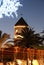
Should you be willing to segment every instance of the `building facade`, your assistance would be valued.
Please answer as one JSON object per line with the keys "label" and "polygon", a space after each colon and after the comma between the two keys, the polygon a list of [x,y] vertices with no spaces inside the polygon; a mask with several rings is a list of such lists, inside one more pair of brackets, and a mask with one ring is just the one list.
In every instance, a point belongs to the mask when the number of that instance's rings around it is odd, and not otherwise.
{"label": "building facade", "polygon": [[[18,59],[21,60],[20,62],[21,62],[22,61],[22,62],[22,64],[18,64],[20,65],[40,65],[44,65],[44,50],[37,49],[27,48],[18,48],[17,50],[18,52],[16,57],[17,61]],[[22,40],[20,39],[24,37],[20,35],[22,34],[21,33],[22,29],[27,28],[29,28],[28,24],[27,24],[23,18],[21,16],[20,20],[17,20],[19,21],[15,24],[14,29],[14,37],[15,41],[17,41]],[[28,64],[27,64],[27,60],[28,60]],[[26,64],[23,64],[23,62],[25,63]],[[25,60],[23,61],[22,60],[22,59]],[[20,50],[20,51],[19,52],[19,50]]]}
{"label": "building facade", "polygon": [[23,18],[21,17],[19,21],[18,19],[18,21],[14,26],[14,39],[16,40],[20,40],[20,39],[24,37],[20,35],[22,34],[21,33],[22,29],[27,28],[29,28],[28,24],[27,24]]}
{"label": "building facade", "polygon": [[[11,48],[0,48],[0,62],[3,64],[0,64],[1,65],[44,65],[44,50],[39,49],[37,48],[38,49],[32,48],[22,48],[17,46],[11,47],[11,45],[9,46]],[[29,28],[28,24],[27,24],[23,18],[21,17],[19,21],[18,19],[18,21],[14,26],[14,40],[15,42],[20,40],[24,37],[21,35],[22,29]],[[10,45],[12,42],[14,46],[14,43],[11,41],[9,41],[9,43],[6,44],[7,47],[10,42]],[[2,63],[6,62],[5,63],[5,64]]]}

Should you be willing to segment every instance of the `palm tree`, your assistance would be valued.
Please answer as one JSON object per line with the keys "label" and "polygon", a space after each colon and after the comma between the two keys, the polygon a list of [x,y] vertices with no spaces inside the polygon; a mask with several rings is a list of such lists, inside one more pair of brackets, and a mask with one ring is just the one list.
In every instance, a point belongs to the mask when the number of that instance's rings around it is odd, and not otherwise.
{"label": "palm tree", "polygon": [[[30,28],[31,29],[27,28],[24,28],[26,29],[22,29],[21,36],[22,34],[23,38],[20,44],[20,45],[28,48],[28,47],[33,48],[35,47],[33,46],[39,46],[40,43],[42,46],[42,38],[41,38],[39,33],[35,33],[35,31],[34,30]],[[28,61],[27,60],[27,65],[28,65]],[[33,64],[31,62],[31,65]],[[36,58],[36,55],[35,56]],[[32,62],[32,59],[31,61]]]}
{"label": "palm tree", "polygon": [[42,40],[39,34],[35,34],[35,31],[34,30],[30,28],[31,29],[28,28],[24,28],[26,29],[22,29],[21,35],[23,36],[22,42],[22,46],[23,45],[26,47],[33,47],[33,45],[37,45],[42,44]]}
{"label": "palm tree", "polygon": [[42,38],[44,42],[44,30],[40,33],[42,33]]}
{"label": "palm tree", "polygon": [[1,39],[2,32],[0,29],[0,37]]}
{"label": "palm tree", "polygon": [[[0,32],[0,48],[2,48],[3,43],[8,39],[10,38],[10,35],[6,33],[3,33],[3,35],[1,29]],[[3,50],[1,50],[2,52],[2,56],[1,61],[4,63],[2,64],[7,65],[5,64],[7,63],[2,61],[3,59]]]}
{"label": "palm tree", "polygon": [[6,33],[3,33],[3,35],[1,30],[0,33],[0,49],[2,45],[6,40],[10,38],[10,35]]}

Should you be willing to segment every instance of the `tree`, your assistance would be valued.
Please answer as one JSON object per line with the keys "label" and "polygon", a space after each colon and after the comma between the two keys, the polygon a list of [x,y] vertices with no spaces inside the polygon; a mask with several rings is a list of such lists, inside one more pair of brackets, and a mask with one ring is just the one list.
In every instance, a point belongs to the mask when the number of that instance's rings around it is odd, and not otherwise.
{"label": "tree", "polygon": [[[7,41],[8,39],[10,39],[10,35],[6,33],[4,33],[2,34],[2,31],[0,31],[0,48],[2,48],[1,52],[2,52],[2,56],[1,56],[1,62],[3,62],[3,65],[6,65],[6,62],[8,62],[8,61],[13,61],[14,60],[14,50],[12,46],[12,44],[8,44],[6,46],[8,45],[8,48],[5,47],[3,50],[2,46],[5,43],[5,41]],[[13,41],[10,41],[11,43],[13,43]],[[9,43],[9,41],[7,42],[6,43]],[[7,50],[9,50],[7,51]],[[10,52],[10,51],[12,51]],[[11,49],[11,50],[10,50]],[[6,52],[5,51],[6,51]],[[11,53],[12,52],[12,53]],[[9,54],[8,54],[9,53]]]}
{"label": "tree", "polygon": [[10,38],[10,35],[6,33],[3,33],[3,35],[1,30],[0,33],[0,49],[2,45],[6,40]]}
{"label": "tree", "polygon": [[42,44],[42,40],[39,34],[35,34],[35,31],[34,30],[30,28],[31,29],[28,28],[24,28],[26,29],[22,29],[21,36],[22,34],[23,38],[21,42],[22,42],[22,46],[23,45],[26,47],[33,47],[33,45],[37,45]]}
{"label": "tree", "polygon": [[40,33],[42,33],[42,38],[44,42],[44,30]]}
{"label": "tree", "polygon": [[[1,29],[0,32],[0,48],[2,48],[3,43],[8,39],[10,38],[10,35],[6,33],[3,33],[3,35]],[[4,65],[6,65],[6,62],[3,62]],[[2,56],[1,59],[2,60],[3,60]],[[2,49],[1,52],[3,52]],[[3,54],[2,53],[2,55],[3,55]]]}
{"label": "tree", "polygon": [[1,39],[2,32],[0,29],[0,37]]}

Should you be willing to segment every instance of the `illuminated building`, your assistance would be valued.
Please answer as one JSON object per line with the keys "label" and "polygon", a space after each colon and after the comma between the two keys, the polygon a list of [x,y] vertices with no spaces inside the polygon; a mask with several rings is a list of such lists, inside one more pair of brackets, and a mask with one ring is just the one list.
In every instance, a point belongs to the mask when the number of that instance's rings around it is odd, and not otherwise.
{"label": "illuminated building", "polygon": [[[30,64],[35,65],[44,65],[44,50],[40,50],[39,48],[32,48],[34,49],[30,48],[22,48],[18,47],[17,52],[15,51],[16,52],[15,56],[17,60],[18,64],[18,65],[32,65]],[[29,28],[28,24],[27,24],[23,18],[21,17],[18,21],[14,26],[14,40],[17,41],[21,40],[23,37],[22,35],[21,37],[21,33],[22,29],[27,28]],[[27,63],[28,60],[28,64]],[[14,46],[14,48],[15,48],[15,47]],[[35,59],[35,57],[36,57],[36,58]]]}
{"label": "illuminated building", "polygon": [[[8,62],[7,62],[7,65],[11,64],[10,65],[17,65],[15,63],[17,61],[18,65],[44,65],[44,49],[41,49],[37,47],[34,47],[34,48],[21,48],[22,47],[14,46],[14,42],[13,41],[7,41],[6,43],[4,43],[4,48],[6,47],[6,48],[8,48],[8,49],[3,49],[4,51],[3,51],[3,58],[6,60],[8,57],[9,61],[7,60]],[[22,31],[22,28],[24,29],[24,28],[29,28],[28,24],[25,22],[25,20],[21,17],[20,20],[18,20],[18,22],[14,25],[14,41],[18,41],[21,40],[24,37],[20,35],[21,32]],[[0,61],[2,57],[2,51],[1,51],[2,49],[0,49]],[[11,45],[11,44],[13,44]],[[12,62],[12,61],[14,61]],[[8,63],[10,63],[8,64]],[[10,47],[10,48],[9,48]],[[12,47],[12,48],[11,48]],[[9,61],[10,61],[10,62]]]}
{"label": "illuminated building", "polygon": [[22,29],[24,28],[28,28],[29,26],[28,25],[22,17],[21,16],[20,20],[17,20],[19,21],[15,24],[14,29],[14,38],[15,40],[19,40],[20,39],[24,37],[20,35],[22,34],[20,34]]}

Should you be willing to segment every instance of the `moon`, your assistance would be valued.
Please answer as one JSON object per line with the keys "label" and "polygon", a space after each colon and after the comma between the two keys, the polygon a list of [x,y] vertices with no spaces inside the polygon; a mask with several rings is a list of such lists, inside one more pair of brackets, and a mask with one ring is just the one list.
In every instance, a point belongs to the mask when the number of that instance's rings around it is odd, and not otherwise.
{"label": "moon", "polygon": [[15,13],[16,17],[18,17],[17,10],[18,12],[19,7],[22,7],[22,3],[21,5],[20,0],[0,0],[0,18],[3,18],[3,15],[7,16],[10,17],[8,16],[14,17],[12,13]]}

